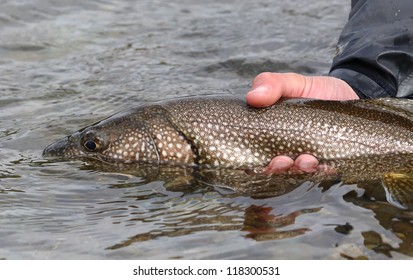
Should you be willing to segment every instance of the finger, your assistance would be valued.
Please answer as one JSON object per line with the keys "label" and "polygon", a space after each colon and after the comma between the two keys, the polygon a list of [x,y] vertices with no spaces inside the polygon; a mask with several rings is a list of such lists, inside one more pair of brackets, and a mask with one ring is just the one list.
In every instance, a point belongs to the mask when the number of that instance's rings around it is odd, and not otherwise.
{"label": "finger", "polygon": [[295,159],[294,166],[296,168],[299,170],[310,173],[315,172],[318,170],[319,163],[318,159],[313,156],[309,154],[302,154]]}
{"label": "finger", "polygon": [[294,164],[294,160],[287,156],[277,156],[272,159],[270,163],[266,166],[264,170],[264,174],[272,174],[281,173],[289,170]]}
{"label": "finger", "polygon": [[247,103],[255,107],[266,107],[272,105],[282,97],[287,97],[292,98],[299,97],[303,97],[308,87],[311,87],[312,78],[293,73],[270,73],[266,72],[260,74],[254,79],[251,90],[247,94]]}

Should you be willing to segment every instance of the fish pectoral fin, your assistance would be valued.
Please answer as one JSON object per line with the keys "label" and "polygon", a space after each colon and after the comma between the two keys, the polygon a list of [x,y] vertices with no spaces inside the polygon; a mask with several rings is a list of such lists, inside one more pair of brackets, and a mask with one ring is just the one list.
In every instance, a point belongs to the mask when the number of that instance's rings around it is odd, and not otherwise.
{"label": "fish pectoral fin", "polygon": [[397,207],[403,209],[413,209],[413,174],[389,173],[382,175],[382,184],[386,193],[386,197],[388,202]]}

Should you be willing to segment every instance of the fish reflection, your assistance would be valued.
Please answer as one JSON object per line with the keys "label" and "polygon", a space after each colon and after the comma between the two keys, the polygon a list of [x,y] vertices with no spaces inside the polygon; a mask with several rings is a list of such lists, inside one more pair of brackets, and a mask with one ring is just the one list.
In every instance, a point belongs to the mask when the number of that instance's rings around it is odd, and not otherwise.
{"label": "fish reflection", "polygon": [[272,213],[273,208],[253,205],[246,209],[243,231],[251,232],[245,236],[259,241],[281,239],[295,237],[301,235],[310,230],[309,228],[301,228],[289,230],[279,230],[287,226],[295,224],[295,219],[302,214],[318,212],[321,208],[308,209],[298,210],[284,216],[280,214],[277,215]]}
{"label": "fish reflection", "polygon": [[303,228],[284,230],[281,229],[295,224],[295,218],[301,215],[311,213],[317,212],[322,208],[307,209],[295,211],[286,215],[276,214],[272,214],[273,208],[264,206],[252,205],[244,210],[238,206],[228,206],[225,212],[244,212],[243,223],[238,215],[222,215],[222,205],[220,205],[219,210],[214,209],[210,210],[199,209],[196,214],[186,218],[178,219],[173,223],[169,224],[165,223],[163,228],[158,231],[150,232],[136,235],[122,242],[106,248],[108,250],[113,250],[132,245],[134,243],[146,241],[164,237],[174,237],[192,234],[198,232],[214,230],[215,231],[234,231],[249,232],[244,236],[258,241],[292,238],[301,235],[311,229]]}
{"label": "fish reflection", "polygon": [[[119,170],[119,174],[131,174],[140,178],[140,182],[115,184],[111,187],[130,189],[144,187],[153,181],[160,181],[168,193],[164,194],[147,192],[134,197],[126,197],[137,201],[137,209],[143,201],[149,202],[162,197],[170,205],[170,193],[176,193],[184,202],[184,206],[176,207],[166,206],[161,201],[156,211],[135,211],[124,214],[126,224],[148,223],[156,225],[156,229],[134,235],[106,248],[108,250],[117,250],[141,242],[167,237],[185,236],[207,231],[227,232],[234,231],[247,238],[261,242],[293,238],[311,234],[312,228],[307,226],[300,226],[296,221],[299,216],[315,215],[323,209],[322,202],[314,207],[307,207],[279,208],[272,204],[260,205],[261,199],[293,197],[292,192],[298,189],[305,192],[318,189],[321,196],[328,193],[331,188],[343,185],[342,181],[333,178],[315,183],[305,174],[273,176],[269,179],[258,175],[247,175],[238,171],[220,170],[210,171],[171,167],[162,168],[150,166],[138,170],[128,171],[124,169]],[[391,259],[393,252],[413,257],[413,216],[411,211],[396,207],[388,202],[386,192],[380,180],[367,180],[353,185],[357,190],[350,191],[342,195],[345,202],[374,212],[374,217],[383,228],[396,235],[400,241],[390,244],[374,228],[361,232],[365,248],[360,248],[358,255],[342,252],[339,257],[363,259],[369,258],[366,248]],[[323,227],[331,228],[338,234],[347,235],[353,233],[353,225],[348,223],[336,224],[321,223]],[[233,199],[242,196],[253,198],[253,204],[237,204]],[[212,192],[216,194],[218,201],[209,199],[204,195]],[[101,166],[103,174],[116,174],[111,170],[107,170]],[[83,168],[96,170],[98,166],[88,165]],[[227,198],[231,203],[219,201]],[[197,194],[197,200],[192,197]]]}

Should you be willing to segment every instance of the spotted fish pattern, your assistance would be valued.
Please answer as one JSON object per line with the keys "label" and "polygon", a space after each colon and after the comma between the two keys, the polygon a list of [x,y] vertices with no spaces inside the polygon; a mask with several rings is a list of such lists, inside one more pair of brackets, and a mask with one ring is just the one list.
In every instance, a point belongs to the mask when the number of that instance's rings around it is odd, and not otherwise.
{"label": "spotted fish pattern", "polygon": [[[85,128],[48,146],[44,152],[44,156],[54,156],[66,158],[91,158],[106,162],[141,163],[191,165],[234,168],[265,166],[275,155],[287,155],[293,158],[303,153],[308,153],[317,157],[320,161],[357,160],[368,156],[413,154],[413,118],[410,113],[403,109],[393,108],[391,99],[344,101],[296,100],[284,100],[270,107],[262,109],[251,108],[243,100],[233,97],[204,98],[200,97],[175,100],[142,106],[124,111]],[[410,107],[413,101],[404,100]]]}

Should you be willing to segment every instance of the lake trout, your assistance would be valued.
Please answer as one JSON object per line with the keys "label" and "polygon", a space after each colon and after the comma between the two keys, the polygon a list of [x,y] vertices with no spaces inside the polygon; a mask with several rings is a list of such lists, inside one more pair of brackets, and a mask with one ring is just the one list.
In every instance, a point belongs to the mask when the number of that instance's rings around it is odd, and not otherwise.
{"label": "lake trout", "polygon": [[405,208],[412,204],[413,182],[411,174],[413,170],[413,123],[412,100],[381,99],[371,100],[336,101],[308,100],[284,100],[268,108],[256,109],[248,106],[243,100],[233,97],[180,99],[142,106],[124,111],[82,129],[48,146],[44,151],[44,156],[52,156],[64,158],[81,158],[98,160],[102,162],[139,163],[158,165],[178,165],[209,169],[250,169],[265,167],[275,155],[286,155],[294,158],[303,153],[313,154],[323,164],[327,165],[344,177],[363,179],[379,178],[383,180],[390,201]]}

